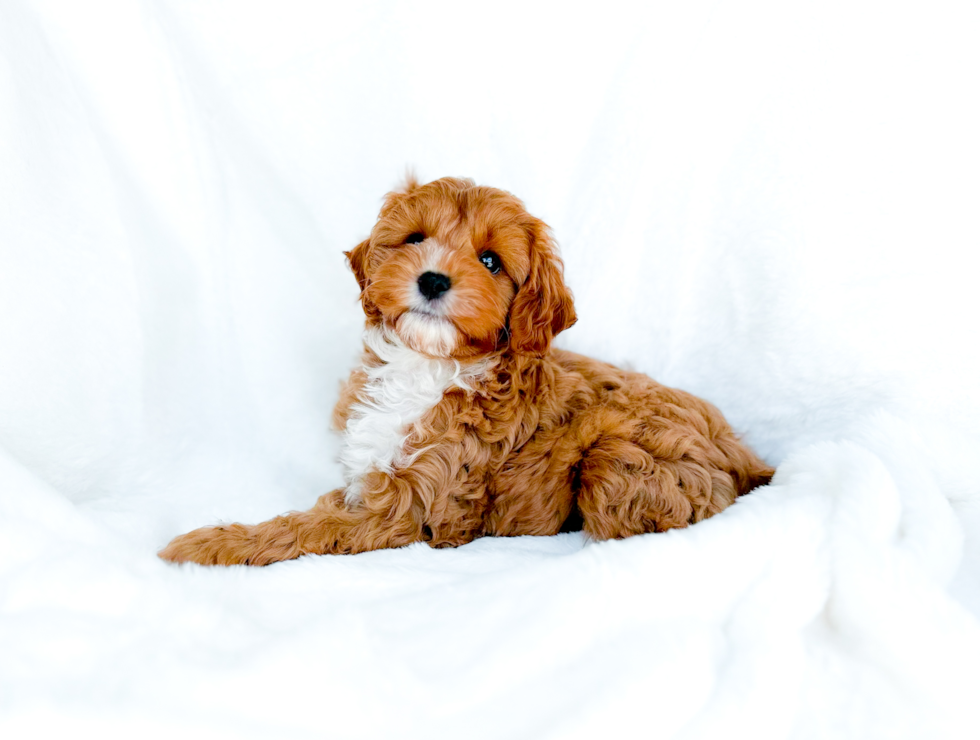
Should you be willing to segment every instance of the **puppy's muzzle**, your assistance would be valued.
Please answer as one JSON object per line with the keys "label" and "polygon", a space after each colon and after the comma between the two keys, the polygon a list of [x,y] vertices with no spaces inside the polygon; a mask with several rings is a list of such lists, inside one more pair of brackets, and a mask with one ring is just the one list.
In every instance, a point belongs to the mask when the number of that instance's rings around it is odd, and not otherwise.
{"label": "puppy's muzzle", "polygon": [[427,271],[419,277],[417,283],[422,296],[428,300],[433,301],[438,299],[451,288],[452,283],[450,278],[446,275],[437,272]]}

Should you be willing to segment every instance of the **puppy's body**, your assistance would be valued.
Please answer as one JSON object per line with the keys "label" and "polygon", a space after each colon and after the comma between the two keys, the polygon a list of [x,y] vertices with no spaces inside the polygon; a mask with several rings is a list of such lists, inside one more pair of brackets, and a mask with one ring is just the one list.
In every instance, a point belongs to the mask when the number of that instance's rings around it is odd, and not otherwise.
{"label": "puppy's body", "polygon": [[364,359],[341,392],[333,423],[345,433],[345,486],[321,497],[314,508],[259,524],[204,528],[176,538],[160,555],[166,559],[214,564],[265,564],[310,553],[351,553],[424,541],[434,546],[458,546],[484,535],[556,534],[569,519],[579,517],[586,533],[600,540],[684,526],[719,512],[741,494],[769,481],[773,470],[742,444],[716,407],[689,394],[589,358],[549,348],[553,336],[574,321],[572,303],[543,224],[527,214],[514,196],[462,180],[445,179],[390,195],[370,239],[348,255],[361,286],[367,322]]}

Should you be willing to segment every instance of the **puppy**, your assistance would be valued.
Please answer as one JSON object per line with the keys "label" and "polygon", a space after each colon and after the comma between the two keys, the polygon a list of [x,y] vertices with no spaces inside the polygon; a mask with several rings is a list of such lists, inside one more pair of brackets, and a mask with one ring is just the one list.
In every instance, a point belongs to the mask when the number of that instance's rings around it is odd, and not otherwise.
{"label": "puppy", "polygon": [[716,407],[683,391],[667,388],[644,376],[550,346],[554,337],[577,319],[548,228],[509,193],[461,179],[445,178],[421,186],[411,179],[403,191],[388,194],[369,238],[346,254],[361,289],[360,299],[366,318],[363,359],[344,386],[332,419],[347,443],[341,456],[346,485],[322,496],[310,511],[288,514],[260,524],[206,527],[175,538],[159,555],[169,561],[224,565],[264,565],[313,553],[354,553],[424,541],[435,547],[460,545],[481,536],[550,535],[577,525],[594,539],[618,538],[686,526],[722,511],[740,495],[769,481],[774,471],[739,440]]}

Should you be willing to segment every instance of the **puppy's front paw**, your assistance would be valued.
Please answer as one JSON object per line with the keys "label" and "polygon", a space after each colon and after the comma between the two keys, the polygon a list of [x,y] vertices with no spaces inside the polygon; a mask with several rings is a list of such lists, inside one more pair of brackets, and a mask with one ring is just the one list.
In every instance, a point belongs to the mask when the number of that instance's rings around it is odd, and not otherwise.
{"label": "puppy's front paw", "polygon": [[249,562],[248,554],[246,526],[236,525],[200,528],[174,538],[158,555],[162,559],[177,563],[192,562],[204,565],[222,565],[245,564]]}

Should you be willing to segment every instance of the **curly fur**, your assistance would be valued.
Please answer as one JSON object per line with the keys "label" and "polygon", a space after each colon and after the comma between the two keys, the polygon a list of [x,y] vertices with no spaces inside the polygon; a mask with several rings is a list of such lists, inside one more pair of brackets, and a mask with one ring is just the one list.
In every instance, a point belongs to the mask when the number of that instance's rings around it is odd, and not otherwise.
{"label": "curly fur", "polygon": [[[573,302],[547,228],[511,194],[460,179],[446,178],[421,186],[411,179],[403,190],[388,195],[370,237],[346,255],[359,284],[366,325],[364,359],[343,388],[332,419],[346,435],[345,466],[347,485],[322,496],[310,511],[287,514],[260,524],[206,527],[175,538],[160,554],[165,560],[203,563],[263,565],[312,553],[354,553],[424,541],[433,546],[456,546],[485,535],[551,535],[575,522],[597,540],[685,527],[721,511],[740,495],[769,481],[774,471],[739,440],[716,407],[685,392],[660,385],[648,377],[569,352],[550,349],[553,337],[576,321]],[[451,280],[451,289],[435,299],[420,294],[419,275],[434,270]],[[503,267],[494,274],[480,258],[492,251]]]}

